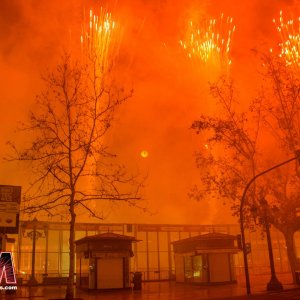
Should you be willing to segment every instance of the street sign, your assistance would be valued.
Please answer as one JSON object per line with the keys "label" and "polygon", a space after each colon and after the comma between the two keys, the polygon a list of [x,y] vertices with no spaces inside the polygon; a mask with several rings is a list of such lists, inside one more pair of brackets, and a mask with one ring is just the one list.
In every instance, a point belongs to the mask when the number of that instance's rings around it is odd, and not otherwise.
{"label": "street sign", "polygon": [[0,233],[18,233],[19,213],[20,209],[21,195],[21,186],[0,185]]}

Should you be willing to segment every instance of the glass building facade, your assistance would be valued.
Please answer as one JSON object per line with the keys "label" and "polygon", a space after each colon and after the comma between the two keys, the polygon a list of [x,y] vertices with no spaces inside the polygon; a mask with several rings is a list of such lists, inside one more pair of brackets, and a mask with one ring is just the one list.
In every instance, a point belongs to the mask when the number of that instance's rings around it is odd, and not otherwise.
{"label": "glass building facade", "polygon": [[[173,280],[175,276],[174,255],[172,242],[197,235],[214,232],[236,235],[240,232],[239,225],[178,225],[156,224],[110,224],[76,223],[75,240],[88,236],[107,232],[111,232],[135,237],[139,242],[133,244],[134,256],[131,260],[131,271],[142,271],[144,281]],[[42,282],[44,276],[67,276],[69,267],[69,223],[36,222],[21,221],[18,235],[9,235],[9,239],[5,250],[13,252],[15,268],[18,275],[26,281],[31,274],[33,253],[33,232],[35,231],[36,240],[35,253],[35,271],[37,282]],[[269,273],[269,261],[266,237],[258,232],[246,232],[246,241],[251,243],[251,252],[248,256],[250,271],[252,275]],[[272,228],[271,232],[276,272],[281,273],[290,273],[289,266],[283,234]],[[234,267],[238,278],[243,275],[243,260],[242,251],[234,256]],[[296,255],[300,257],[300,233],[295,235]]]}

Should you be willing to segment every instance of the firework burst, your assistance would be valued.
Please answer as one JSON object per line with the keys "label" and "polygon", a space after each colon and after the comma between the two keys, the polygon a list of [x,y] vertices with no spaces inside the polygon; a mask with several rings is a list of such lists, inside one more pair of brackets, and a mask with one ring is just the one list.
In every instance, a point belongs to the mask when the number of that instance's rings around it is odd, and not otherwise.
{"label": "firework burst", "polygon": [[231,64],[230,52],[231,48],[232,36],[235,30],[235,26],[231,17],[225,17],[222,13],[219,19],[213,19],[205,20],[198,26],[191,21],[190,21],[186,36],[184,40],[180,40],[180,44],[186,52],[189,58],[194,58],[199,59],[205,63],[209,61],[221,63],[219,64],[223,65],[227,65],[227,66]]}
{"label": "firework burst", "polygon": [[81,52],[83,60],[90,59],[97,63],[98,67],[102,72],[106,71],[117,54],[119,46],[118,32],[116,24],[112,18],[111,14],[106,11],[101,7],[99,15],[95,14],[91,9],[89,15],[89,21],[84,20],[84,23],[82,27],[81,42]]}
{"label": "firework burst", "polygon": [[282,11],[280,11],[280,15],[278,20],[274,19],[272,20],[275,25],[281,41],[280,40],[279,46],[280,50],[279,57],[283,58],[287,65],[291,65],[298,66],[300,65],[300,56],[299,52],[300,48],[300,17],[296,20],[291,19],[287,21],[284,20]]}

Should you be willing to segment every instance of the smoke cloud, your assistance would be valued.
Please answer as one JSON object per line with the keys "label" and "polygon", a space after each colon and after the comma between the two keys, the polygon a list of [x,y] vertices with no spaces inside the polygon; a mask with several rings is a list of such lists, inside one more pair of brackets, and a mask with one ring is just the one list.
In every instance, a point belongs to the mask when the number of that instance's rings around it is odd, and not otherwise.
{"label": "smoke cloud", "polygon": [[[108,140],[111,151],[118,155],[117,160],[128,167],[129,172],[139,172],[149,174],[144,193],[149,209],[154,214],[146,214],[138,210],[119,205],[112,207],[105,205],[107,218],[105,222],[191,223],[228,223],[237,222],[231,216],[229,208],[224,208],[221,202],[209,200],[199,203],[187,197],[189,190],[198,180],[198,172],[194,159],[194,153],[199,147],[203,147],[203,140],[190,129],[191,123],[202,113],[210,113],[218,109],[209,94],[208,82],[217,79],[217,72],[201,64],[192,63],[184,54],[179,44],[189,21],[196,18],[217,17],[223,12],[226,16],[232,16],[236,27],[232,44],[232,72],[240,89],[241,105],[246,105],[257,89],[259,82],[253,62],[255,58],[250,49],[276,44],[277,38],[272,19],[279,16],[279,11],[283,10],[289,16],[297,16],[298,1],[275,0],[261,1],[257,0],[235,1],[230,0],[184,1],[159,0],[147,1],[140,0],[116,1],[95,1],[73,0],[64,1],[28,0],[1,0],[0,5],[0,65],[2,77],[0,82],[1,94],[0,108],[1,114],[1,134],[0,153],[6,153],[5,141],[14,139],[14,131],[18,121],[25,121],[36,97],[43,87],[40,76],[45,70],[54,67],[64,49],[70,50],[76,45],[84,10],[88,11],[92,6],[96,9],[101,5],[111,11],[114,17],[124,26],[121,55],[128,66],[128,74],[124,77],[131,78],[130,83],[134,90],[133,96],[120,110],[117,114],[114,126]],[[27,185],[20,166],[13,167],[1,162],[0,184]],[[148,157],[144,158],[139,154],[144,150],[148,151]],[[25,136],[19,143],[26,141]]]}

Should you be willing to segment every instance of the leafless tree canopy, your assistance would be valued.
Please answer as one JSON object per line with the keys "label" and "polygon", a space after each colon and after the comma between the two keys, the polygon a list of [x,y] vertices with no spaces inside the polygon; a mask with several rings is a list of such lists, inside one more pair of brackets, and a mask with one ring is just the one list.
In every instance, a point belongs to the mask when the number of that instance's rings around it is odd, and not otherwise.
{"label": "leafless tree canopy", "polygon": [[[287,65],[282,59],[271,54],[262,54],[262,87],[258,95],[252,102],[247,110],[242,112],[235,97],[236,91],[232,81],[223,77],[215,84],[211,84],[211,92],[220,109],[215,116],[202,115],[191,125],[196,132],[205,135],[207,147],[199,150],[196,154],[196,162],[200,172],[200,184],[192,188],[190,196],[198,200],[208,196],[222,198],[226,201],[231,200],[231,206],[234,215],[239,215],[240,203],[244,189],[251,178],[260,172],[281,162],[280,159],[285,160],[295,156],[295,151],[299,150],[300,132],[300,86],[299,67]],[[297,263],[294,251],[293,236],[296,231],[300,229],[300,221],[296,214],[296,209],[300,207],[300,192],[299,166],[291,165],[276,170],[253,183],[248,191],[244,216],[250,228],[258,224],[265,226],[272,224],[284,234],[286,241],[288,254],[292,270],[295,270]],[[273,149],[270,157],[270,151],[266,152],[266,141],[270,141],[269,149]]]}
{"label": "leafless tree canopy", "polygon": [[[14,150],[13,154],[9,159],[16,159],[30,162],[34,176],[34,180],[24,198],[25,211],[30,212],[46,211],[51,215],[62,212],[61,208],[70,205],[70,196],[74,197],[74,206],[84,208],[93,216],[99,216],[89,206],[90,201],[105,200],[113,200],[133,202],[139,198],[139,185],[135,178],[127,174],[125,168],[113,163],[113,154],[109,153],[105,143],[105,136],[112,123],[115,109],[131,95],[131,91],[127,92],[117,86],[106,76],[91,75],[90,66],[73,63],[70,56],[64,56],[54,73],[49,74],[43,78],[46,88],[44,92],[38,96],[34,109],[30,114],[30,120],[28,124],[23,124],[22,128],[23,134],[27,134],[32,141],[31,145],[27,149],[19,151],[15,145],[11,144]],[[126,189],[121,187],[126,185]]]}
{"label": "leafless tree canopy", "polygon": [[131,96],[132,90],[127,91],[115,81],[113,64],[109,65],[106,60],[103,66],[103,60],[94,53],[81,62],[75,62],[70,55],[63,56],[55,71],[44,76],[45,88],[44,92],[37,97],[37,101],[31,113],[29,122],[22,125],[22,134],[26,134],[30,143],[29,147],[19,150],[14,144],[10,143],[13,151],[8,160],[28,162],[34,179],[23,198],[23,207],[25,212],[34,213],[45,211],[51,216],[55,216],[59,214],[70,221],[70,260],[69,283],[65,299],[73,299],[73,286],[75,247],[74,243],[76,215],[80,211],[84,211],[93,217],[102,218],[101,211],[97,210],[97,202],[102,201],[122,201],[134,206],[143,207],[137,201],[141,199],[140,195],[141,181],[136,176],[132,176],[127,173],[124,167],[114,163],[114,155],[110,153],[106,145],[106,135],[111,126],[116,109]]}

